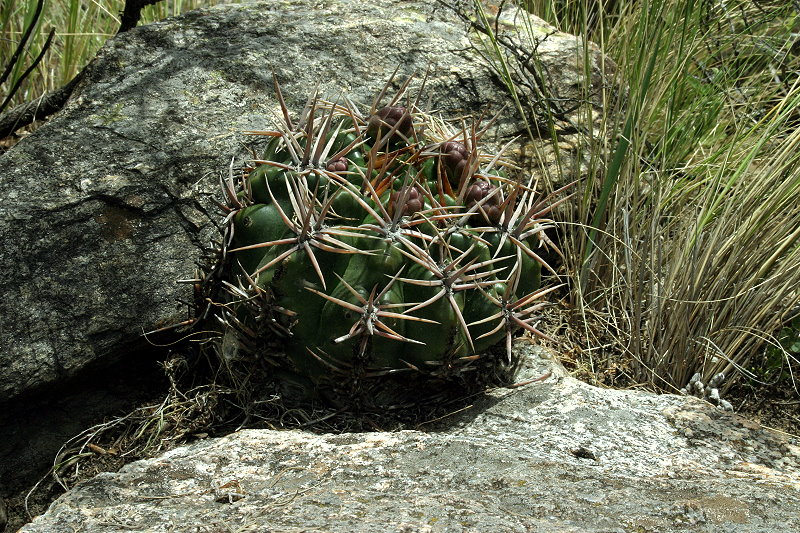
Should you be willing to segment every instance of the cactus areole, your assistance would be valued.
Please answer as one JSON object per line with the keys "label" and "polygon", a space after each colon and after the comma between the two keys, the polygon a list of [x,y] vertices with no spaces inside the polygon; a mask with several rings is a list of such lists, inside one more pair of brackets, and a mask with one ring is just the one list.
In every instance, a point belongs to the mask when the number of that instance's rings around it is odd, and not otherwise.
{"label": "cactus areole", "polygon": [[535,327],[549,289],[540,289],[540,268],[550,269],[537,253],[543,245],[553,246],[543,232],[552,225],[549,203],[537,195],[531,183],[501,154],[485,153],[479,144],[483,131],[478,123],[455,130],[444,121],[420,111],[412,101],[401,105],[401,92],[387,105],[374,104],[369,112],[361,113],[351,104],[331,103],[315,97],[293,122],[276,85],[284,116],[272,131],[252,132],[266,136],[266,147],[237,178],[232,170],[223,187],[227,198],[222,301],[214,307],[240,350],[270,362],[278,375],[288,377],[317,399],[377,401],[388,388],[417,388],[415,398],[434,397],[443,383],[459,385],[470,391],[493,380],[482,374],[511,366],[511,337],[522,330],[543,336]]}

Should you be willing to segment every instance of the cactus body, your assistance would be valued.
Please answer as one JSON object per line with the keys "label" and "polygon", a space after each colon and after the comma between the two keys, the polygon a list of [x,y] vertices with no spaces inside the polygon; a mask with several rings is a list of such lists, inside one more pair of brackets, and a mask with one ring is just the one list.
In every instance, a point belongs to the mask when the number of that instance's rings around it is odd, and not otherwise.
{"label": "cactus body", "polygon": [[[283,333],[286,356],[279,361],[280,373],[295,373],[320,390],[351,394],[367,381],[404,374],[441,380],[465,379],[488,349],[522,329],[538,333],[534,326],[545,290],[539,289],[541,262],[535,252],[545,241],[542,234],[552,221],[537,216],[536,199],[529,182],[507,177],[514,170],[503,158],[481,152],[476,129],[454,134],[441,122],[415,109],[392,105],[363,116],[349,108],[314,99],[299,126],[282,124],[253,168],[242,177],[238,193],[229,203],[234,215],[228,217],[230,275],[239,291],[224,308],[243,335]],[[261,298],[242,299],[242,290]]]}

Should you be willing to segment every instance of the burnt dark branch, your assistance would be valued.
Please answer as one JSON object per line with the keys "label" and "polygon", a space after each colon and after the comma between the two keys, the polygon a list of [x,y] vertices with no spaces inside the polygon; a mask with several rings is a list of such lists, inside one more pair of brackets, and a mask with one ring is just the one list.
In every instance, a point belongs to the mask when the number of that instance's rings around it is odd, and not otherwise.
{"label": "burnt dark branch", "polygon": [[123,12],[121,14],[121,24],[118,33],[122,33],[136,27],[141,17],[141,11],[144,7],[158,3],[163,0],[126,0]]}
{"label": "burnt dark branch", "polygon": [[13,108],[0,116],[0,139],[12,134],[17,130],[36,121],[43,119],[62,109],[82,77],[82,72],[62,88],[49,92],[33,101],[22,104]]}

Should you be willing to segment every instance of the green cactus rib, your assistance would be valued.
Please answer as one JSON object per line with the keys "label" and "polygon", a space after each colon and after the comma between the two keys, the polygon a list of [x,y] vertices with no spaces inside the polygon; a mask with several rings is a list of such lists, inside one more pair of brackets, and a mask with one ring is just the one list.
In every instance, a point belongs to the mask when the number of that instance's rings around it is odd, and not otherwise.
{"label": "green cactus rib", "polygon": [[535,327],[546,296],[555,288],[540,289],[541,268],[555,273],[536,251],[541,247],[554,248],[544,232],[555,224],[547,217],[555,203],[537,196],[530,183],[511,177],[517,170],[500,153],[492,155],[481,152],[478,124],[454,132],[442,121],[415,108],[399,106],[400,92],[383,108],[374,103],[368,115],[361,115],[354,107],[312,98],[295,124],[277,88],[283,116],[269,136],[268,146],[236,184],[231,177],[222,187],[228,198],[226,248],[233,279],[226,281],[231,301],[222,307],[236,327],[252,336],[268,329],[285,337],[286,358],[283,371],[295,372],[317,385],[349,379],[364,379],[407,372],[454,377],[470,370],[476,360],[504,339],[509,359],[512,336],[523,330],[547,338]]}

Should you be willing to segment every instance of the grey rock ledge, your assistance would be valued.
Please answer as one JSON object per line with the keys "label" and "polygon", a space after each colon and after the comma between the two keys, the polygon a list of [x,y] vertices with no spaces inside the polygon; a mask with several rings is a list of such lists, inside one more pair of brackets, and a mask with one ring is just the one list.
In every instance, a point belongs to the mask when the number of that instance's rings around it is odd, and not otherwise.
{"label": "grey rock ledge", "polygon": [[21,531],[27,533],[146,531],[154,532],[291,531],[361,532],[528,531],[556,532],[687,531],[793,532],[800,530],[800,448],[795,440],[690,397],[599,389],[566,376],[547,351],[521,340],[515,347],[527,357],[528,365],[519,377],[521,382],[553,371],[549,378],[513,389],[497,389],[475,403],[472,408],[429,430],[326,435],[295,431],[245,430],[224,437],[197,442],[79,484]]}

